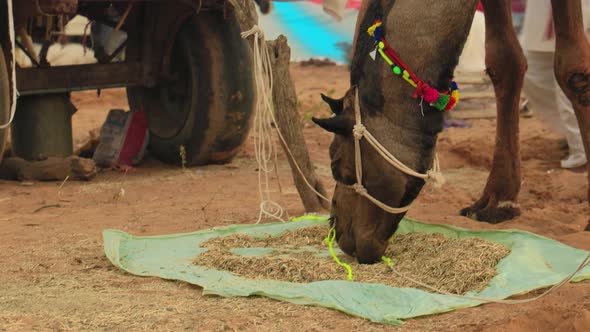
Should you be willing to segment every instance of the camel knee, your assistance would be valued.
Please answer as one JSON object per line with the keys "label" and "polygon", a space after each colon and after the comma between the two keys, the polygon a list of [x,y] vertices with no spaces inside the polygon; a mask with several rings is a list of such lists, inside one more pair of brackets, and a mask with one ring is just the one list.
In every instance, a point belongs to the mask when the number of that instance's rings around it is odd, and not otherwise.
{"label": "camel knee", "polygon": [[521,86],[527,67],[527,62],[524,54],[520,46],[517,44],[511,47],[504,44],[498,48],[496,52],[491,51],[486,56],[486,70],[492,81],[495,84],[506,82],[505,84]]}

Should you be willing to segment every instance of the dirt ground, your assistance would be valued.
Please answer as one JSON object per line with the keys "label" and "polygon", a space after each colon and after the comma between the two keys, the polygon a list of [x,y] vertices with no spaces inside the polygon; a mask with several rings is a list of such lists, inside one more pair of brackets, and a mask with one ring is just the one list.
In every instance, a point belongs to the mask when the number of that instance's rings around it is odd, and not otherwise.
{"label": "dirt ground", "polygon": [[[200,288],[183,283],[131,276],[113,268],[103,254],[101,232],[108,228],[120,229],[134,235],[152,235],[194,231],[224,225],[254,223],[258,216],[257,177],[252,145],[251,140],[232,163],[184,170],[149,159],[132,172],[105,171],[91,182],[67,182],[60,190],[60,183],[32,183],[0,182],[0,330],[110,330],[282,331],[297,330],[317,331],[336,330],[376,331],[389,330],[430,331],[584,331],[590,326],[590,282],[567,285],[552,295],[532,303],[521,305],[490,304],[445,314],[409,320],[400,328],[375,324],[328,309],[301,306],[260,298],[227,299],[202,295]],[[479,229],[516,228],[534,232],[582,249],[590,250],[590,232],[583,232],[590,213],[586,199],[586,174],[582,171],[567,171],[559,168],[559,161],[565,153],[559,146],[559,139],[534,118],[522,118],[521,129],[523,179],[520,201],[522,216],[500,225],[481,224],[459,216],[458,211],[478,198],[489,170],[494,142],[495,119],[466,121],[470,128],[450,128],[440,135],[438,151],[448,183],[439,191],[427,186],[408,215],[422,221]],[[348,80],[346,67],[304,67],[293,64],[292,69],[300,100],[301,113],[306,122],[304,130],[312,158],[326,187],[333,188],[327,149],[332,136],[316,128],[308,121],[311,115],[328,115],[327,108],[320,103],[319,92],[330,92],[337,96],[343,94]],[[82,141],[89,131],[100,126],[110,108],[127,108],[124,90],[107,90],[98,99],[95,92],[74,93],[72,97],[79,110],[74,117],[74,132],[76,143]],[[279,164],[282,193],[276,190],[274,197],[293,217],[304,212],[291,178],[287,161],[281,156]],[[121,199],[114,199],[122,189],[126,193]]]}

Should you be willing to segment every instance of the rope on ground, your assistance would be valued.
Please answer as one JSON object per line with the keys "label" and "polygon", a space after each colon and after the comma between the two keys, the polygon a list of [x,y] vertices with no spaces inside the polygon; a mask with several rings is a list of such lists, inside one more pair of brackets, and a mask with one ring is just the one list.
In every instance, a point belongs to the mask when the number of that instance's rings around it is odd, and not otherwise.
{"label": "rope on ground", "polygon": [[7,0],[8,18],[9,39],[9,44],[11,48],[10,71],[11,69],[11,82],[12,94],[10,110],[10,114],[8,122],[0,125],[0,129],[8,128],[11,124],[14,118],[16,111],[16,106],[18,95],[16,83],[16,63],[15,40],[15,33],[14,26],[13,9],[12,0]]}

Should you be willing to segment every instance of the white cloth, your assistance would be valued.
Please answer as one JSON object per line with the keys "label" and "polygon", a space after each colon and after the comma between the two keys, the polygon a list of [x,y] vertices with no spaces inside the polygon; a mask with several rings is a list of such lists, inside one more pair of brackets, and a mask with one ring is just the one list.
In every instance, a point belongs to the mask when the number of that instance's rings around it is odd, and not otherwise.
{"label": "white cloth", "polygon": [[342,20],[344,11],[348,2],[348,0],[323,0],[323,7],[324,11],[334,17],[338,21]]}
{"label": "white cloth", "polygon": [[554,74],[554,52],[524,51],[528,62],[528,70],[525,76],[523,90],[529,101],[533,109],[548,126],[566,137],[569,147],[570,156],[586,161],[583,144],[577,120],[571,103],[559,87]]}
{"label": "white cloth", "polygon": [[[555,47],[555,34],[553,28],[553,24],[551,4],[551,0],[536,0],[532,1],[528,0],[526,8],[522,32],[522,45],[525,50],[532,51],[536,51],[553,52]],[[590,25],[590,0],[581,0],[583,13],[584,25],[587,32]]]}
{"label": "white cloth", "polygon": [[456,69],[457,72],[476,72],[483,73],[486,68],[485,63],[485,17],[483,13],[479,11],[476,11],[470,30],[468,37],[465,44]]}
{"label": "white cloth", "polygon": [[[534,110],[549,127],[565,136],[569,146],[569,157],[562,162],[562,167],[580,166],[580,162],[585,163],[586,159],[579,127],[572,105],[559,86],[555,78],[554,69],[554,60],[555,38],[550,0],[536,0],[527,4],[523,27],[522,44],[528,64],[528,69],[525,75],[523,90]],[[587,32],[590,21],[590,0],[582,0],[584,23]],[[575,163],[567,162],[568,159],[579,161]]]}

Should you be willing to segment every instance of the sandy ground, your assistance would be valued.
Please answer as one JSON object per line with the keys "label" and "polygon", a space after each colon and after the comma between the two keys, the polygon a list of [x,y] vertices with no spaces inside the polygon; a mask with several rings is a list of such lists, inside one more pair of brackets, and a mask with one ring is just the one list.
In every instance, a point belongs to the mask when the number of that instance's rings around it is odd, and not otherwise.
{"label": "sandy ground", "polygon": [[[60,190],[59,183],[30,183],[0,182],[0,330],[121,330],[275,331],[302,330],[317,331],[336,330],[378,331],[398,328],[375,324],[328,309],[300,306],[261,298],[231,299],[203,296],[200,288],[182,283],[128,275],[112,267],[102,253],[101,230],[114,227],[138,236],[194,231],[222,225],[253,223],[258,216],[257,181],[252,145],[250,140],[245,148],[231,164],[181,170],[150,159],[134,171],[126,174],[110,171],[102,173],[92,182],[67,182]],[[559,161],[564,154],[559,148],[559,139],[534,118],[522,119],[521,132],[523,167],[523,180],[520,202],[523,212],[522,216],[500,225],[480,224],[459,216],[458,211],[475,200],[483,188],[491,161],[495,120],[469,120],[470,128],[451,128],[441,134],[438,149],[448,183],[441,190],[426,187],[408,216],[424,221],[478,229],[516,228],[534,232],[582,249],[590,250],[590,233],[583,232],[590,210],[586,201],[586,173],[560,170]],[[565,286],[554,294],[536,302],[517,306],[491,304],[445,314],[410,320],[399,329],[414,331],[584,331],[590,326],[590,281]],[[306,122],[304,130],[312,158],[323,181],[330,190],[333,186],[327,150],[332,136],[309,124],[310,115],[328,115],[326,107],[320,104],[319,93],[332,91],[337,96],[344,92],[348,80],[346,67],[301,67],[295,64],[292,69],[301,105],[300,111]],[[75,141],[81,141],[90,130],[100,126],[110,108],[127,108],[124,90],[108,90],[97,99],[95,92],[74,93],[73,100],[80,110],[74,117]],[[282,193],[276,192],[273,197],[294,217],[304,212],[291,179],[287,162],[282,156],[279,163]],[[126,192],[122,199],[113,199],[122,189]]]}

